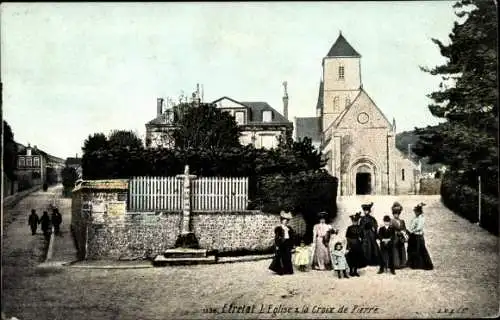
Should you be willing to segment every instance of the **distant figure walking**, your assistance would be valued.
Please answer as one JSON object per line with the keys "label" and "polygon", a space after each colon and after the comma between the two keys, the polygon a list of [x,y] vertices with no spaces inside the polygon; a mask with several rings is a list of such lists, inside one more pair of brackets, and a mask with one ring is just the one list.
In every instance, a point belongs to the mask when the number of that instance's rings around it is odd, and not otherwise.
{"label": "distant figure walking", "polygon": [[416,216],[411,222],[408,230],[409,234],[408,247],[408,266],[413,269],[433,270],[433,264],[429,254],[425,245],[424,236],[424,227],[425,221],[422,207],[426,205],[423,202],[414,208],[414,212]]}
{"label": "distant figure walking", "polygon": [[52,217],[52,223],[54,227],[54,230],[56,235],[60,235],[60,226],[62,222],[62,216],[59,212],[58,208],[54,208],[53,210]]}
{"label": "distant figure walking", "polygon": [[373,266],[379,266],[381,258],[380,253],[380,249],[377,243],[377,238],[378,224],[375,218],[371,214],[371,209],[373,205],[373,201],[371,204],[362,204],[363,215],[360,220],[360,226],[363,234],[362,239],[363,239],[362,246],[368,265]]}
{"label": "distant figure walking", "polygon": [[36,210],[34,209],[32,209],[28,221],[28,223],[31,229],[32,233],[32,235],[35,235],[37,230],[38,225],[40,222],[39,216],[36,214]]}
{"label": "distant figure walking", "polygon": [[291,213],[282,211],[280,215],[281,215],[281,225],[275,228],[275,255],[269,268],[271,270],[280,275],[289,274],[293,274],[292,256],[291,251],[293,247],[294,241],[294,232],[292,228],[288,226],[288,222],[290,221],[292,217]]}
{"label": "distant figure walking", "polygon": [[42,217],[40,218],[40,222],[41,228],[46,238],[48,238],[50,235],[50,227],[51,223],[50,218],[47,212],[48,211],[44,211]]}

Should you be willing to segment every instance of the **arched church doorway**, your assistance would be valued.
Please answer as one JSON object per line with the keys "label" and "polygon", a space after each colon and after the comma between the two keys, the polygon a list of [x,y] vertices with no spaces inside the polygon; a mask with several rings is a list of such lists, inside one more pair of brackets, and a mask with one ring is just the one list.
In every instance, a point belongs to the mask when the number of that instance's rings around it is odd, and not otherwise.
{"label": "arched church doorway", "polygon": [[356,194],[359,195],[364,195],[371,194],[372,190],[372,174],[370,169],[371,168],[365,165],[363,165],[358,168],[356,175],[356,185],[355,183],[356,190]]}

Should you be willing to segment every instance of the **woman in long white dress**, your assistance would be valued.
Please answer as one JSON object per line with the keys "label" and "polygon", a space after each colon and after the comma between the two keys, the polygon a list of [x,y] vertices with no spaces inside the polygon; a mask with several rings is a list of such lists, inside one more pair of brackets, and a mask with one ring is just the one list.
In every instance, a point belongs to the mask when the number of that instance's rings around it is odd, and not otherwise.
{"label": "woman in long white dress", "polygon": [[314,247],[312,263],[312,268],[316,270],[332,270],[332,264],[330,250],[329,245],[331,234],[335,234],[336,230],[330,224],[326,224],[326,219],[327,213],[321,212],[319,215],[319,223],[314,226],[313,231],[313,245]]}

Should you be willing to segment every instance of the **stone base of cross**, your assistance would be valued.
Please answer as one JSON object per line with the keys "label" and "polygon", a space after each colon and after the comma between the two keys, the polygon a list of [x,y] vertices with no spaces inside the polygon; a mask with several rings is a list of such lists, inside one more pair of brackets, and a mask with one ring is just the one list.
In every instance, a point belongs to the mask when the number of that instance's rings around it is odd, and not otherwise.
{"label": "stone base of cross", "polygon": [[182,227],[181,234],[185,235],[193,232],[190,231],[190,225],[191,203],[191,180],[195,179],[198,176],[189,174],[189,167],[187,164],[185,167],[184,173],[176,176],[177,179],[183,179],[183,206]]}

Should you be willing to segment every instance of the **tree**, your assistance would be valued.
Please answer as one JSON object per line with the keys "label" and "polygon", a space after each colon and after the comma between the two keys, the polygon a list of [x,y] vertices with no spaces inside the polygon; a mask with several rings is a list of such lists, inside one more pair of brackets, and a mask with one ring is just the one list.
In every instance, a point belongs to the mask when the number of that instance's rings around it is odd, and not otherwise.
{"label": "tree", "polygon": [[143,143],[141,139],[132,131],[128,130],[115,130],[109,135],[108,140],[108,144],[110,149],[117,148],[121,148],[138,150],[143,148]]}
{"label": "tree", "polygon": [[441,162],[455,171],[461,170],[468,177],[481,175],[490,180],[484,183],[492,186],[497,184],[498,174],[498,106],[497,77],[497,31],[496,6],[493,1],[460,0],[453,7],[460,10],[457,15],[463,22],[456,22],[450,35],[450,44],[444,44],[435,38],[431,40],[439,46],[442,55],[447,59],[447,63],[430,69],[422,66],[422,70],[431,74],[441,76],[442,80],[438,91],[432,93],[428,96],[435,102],[429,106],[430,112],[437,117],[442,118],[447,122],[434,126],[415,130],[420,139],[414,150],[419,156],[428,156],[430,163]]}
{"label": "tree", "polygon": [[177,114],[176,122],[177,128],[172,135],[174,139],[176,147],[182,149],[194,149],[198,148],[210,150],[218,150],[240,146],[239,138],[241,133],[233,116],[226,112],[222,111],[211,104],[203,104],[197,105],[184,103],[176,106]]}
{"label": "tree", "polygon": [[10,180],[15,180],[15,174],[17,155],[17,146],[14,140],[14,136],[11,127],[4,119],[3,124],[3,162],[4,172]]}
{"label": "tree", "polygon": [[65,189],[73,189],[78,178],[78,176],[77,172],[75,168],[67,166],[63,168],[62,173],[62,183]]}
{"label": "tree", "polygon": [[107,137],[102,133],[94,133],[93,135],[89,135],[89,136],[84,142],[82,149],[84,155],[94,151],[103,150],[107,149],[109,145]]}

